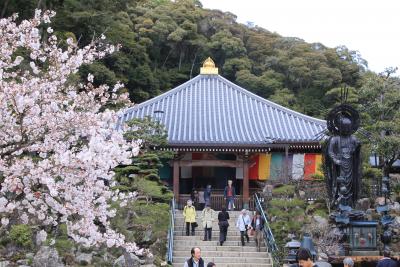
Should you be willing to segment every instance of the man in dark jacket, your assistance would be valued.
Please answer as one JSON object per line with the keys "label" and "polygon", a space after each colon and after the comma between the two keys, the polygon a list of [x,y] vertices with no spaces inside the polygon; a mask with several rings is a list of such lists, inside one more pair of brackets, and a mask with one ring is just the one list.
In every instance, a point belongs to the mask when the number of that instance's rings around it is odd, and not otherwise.
{"label": "man in dark jacket", "polygon": [[385,250],[383,253],[384,258],[380,259],[378,262],[377,267],[398,267],[398,265],[396,261],[390,258],[390,252],[389,250]]}
{"label": "man in dark jacket", "polygon": [[222,244],[226,241],[228,226],[229,228],[229,224],[228,220],[230,219],[229,214],[226,210],[226,209],[227,208],[223,207],[221,212],[218,213],[218,221],[220,233],[220,237],[219,242],[220,240],[220,246],[224,245]]}
{"label": "man in dark jacket", "polygon": [[253,218],[251,222],[251,226],[255,231],[255,242],[257,247],[257,251],[260,252],[261,248],[261,244],[263,235],[263,230],[265,222],[259,211],[256,211],[256,215]]}
{"label": "man in dark jacket", "polygon": [[228,185],[225,187],[224,192],[224,198],[226,201],[226,208],[229,210],[234,210],[234,200],[236,196],[235,187],[232,186],[232,180],[228,180]]}
{"label": "man in dark jacket", "polygon": [[201,251],[199,247],[193,247],[191,250],[191,258],[186,261],[184,265],[184,267],[205,267],[203,259],[201,257]]}

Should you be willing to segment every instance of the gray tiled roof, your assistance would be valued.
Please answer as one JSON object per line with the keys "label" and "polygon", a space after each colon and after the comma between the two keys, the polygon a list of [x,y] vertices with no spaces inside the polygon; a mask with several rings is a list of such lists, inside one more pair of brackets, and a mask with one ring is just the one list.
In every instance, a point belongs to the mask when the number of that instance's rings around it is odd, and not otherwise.
{"label": "gray tiled roof", "polygon": [[179,86],[161,95],[128,109],[124,114],[123,121],[133,118],[142,118],[146,116],[154,116],[154,111],[158,110],[165,111],[161,122],[165,125],[168,132],[168,140],[170,145],[221,145],[225,146],[256,145],[266,145],[271,142],[280,143],[316,142],[316,136],[326,128],[326,121],[313,118],[281,106],[260,97],[240,87],[218,75],[198,75],[198,76]]}

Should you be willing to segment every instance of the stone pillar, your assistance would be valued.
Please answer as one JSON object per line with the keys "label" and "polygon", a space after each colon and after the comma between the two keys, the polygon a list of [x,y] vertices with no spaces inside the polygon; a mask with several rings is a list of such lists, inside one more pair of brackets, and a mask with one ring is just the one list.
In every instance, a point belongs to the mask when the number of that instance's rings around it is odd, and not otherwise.
{"label": "stone pillar", "polygon": [[284,176],[284,181],[287,183],[289,183],[289,155],[288,151],[289,149],[289,145],[285,145],[285,153],[284,166],[283,170]]}
{"label": "stone pillar", "polygon": [[244,157],[243,168],[244,175],[243,180],[243,208],[248,209],[249,207],[249,164],[247,156],[245,159]]}
{"label": "stone pillar", "polygon": [[174,160],[173,163],[173,192],[177,203],[179,203],[179,171],[180,169],[178,160]]}

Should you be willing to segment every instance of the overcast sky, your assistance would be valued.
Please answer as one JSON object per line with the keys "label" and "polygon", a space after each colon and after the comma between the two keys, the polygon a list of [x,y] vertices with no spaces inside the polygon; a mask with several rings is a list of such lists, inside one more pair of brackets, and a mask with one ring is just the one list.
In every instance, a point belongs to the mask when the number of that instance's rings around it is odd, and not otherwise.
{"label": "overcast sky", "polygon": [[[359,51],[362,57],[368,61],[369,69],[379,73],[386,67],[400,67],[400,1],[396,0],[200,0],[205,8],[218,9],[236,14],[239,22],[245,23],[249,21],[272,32],[275,32],[286,37],[298,37],[308,42],[319,42],[329,47],[344,45],[350,49]],[[399,75],[400,70],[395,74]]]}

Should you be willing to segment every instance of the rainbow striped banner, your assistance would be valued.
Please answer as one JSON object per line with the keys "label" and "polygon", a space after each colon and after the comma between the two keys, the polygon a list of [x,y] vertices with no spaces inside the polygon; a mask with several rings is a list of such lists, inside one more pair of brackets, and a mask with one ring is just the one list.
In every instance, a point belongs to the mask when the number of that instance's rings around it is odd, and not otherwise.
{"label": "rainbow striped banner", "polygon": [[[261,153],[253,156],[250,161],[249,174],[249,180],[265,180],[269,179],[274,180],[280,180],[284,178],[285,156],[283,153]],[[288,175],[294,180],[302,179],[310,180],[314,174],[323,175],[321,171],[322,155],[317,153],[308,153],[304,154],[288,154]]]}

